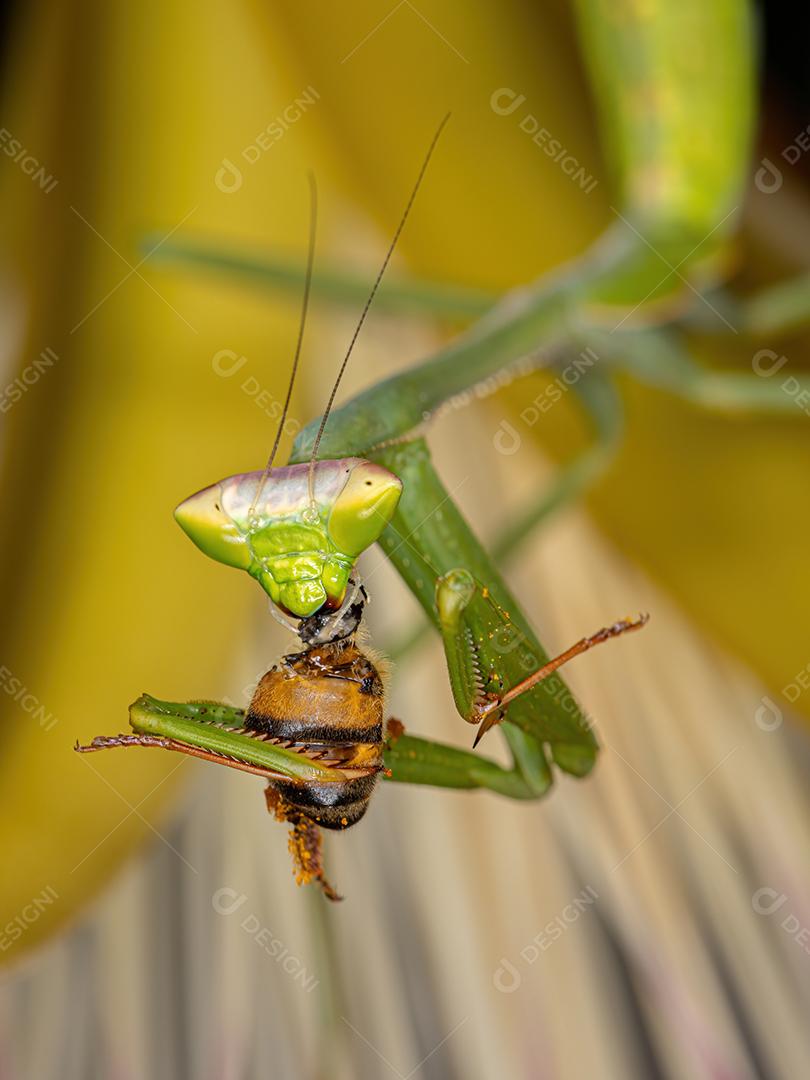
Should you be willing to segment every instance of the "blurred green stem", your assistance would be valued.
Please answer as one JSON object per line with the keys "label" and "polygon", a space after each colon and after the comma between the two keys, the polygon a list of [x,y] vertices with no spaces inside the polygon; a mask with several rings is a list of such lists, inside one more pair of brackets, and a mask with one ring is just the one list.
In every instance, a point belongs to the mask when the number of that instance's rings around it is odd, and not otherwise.
{"label": "blurred green stem", "polygon": [[[298,302],[305,282],[306,268],[302,260],[236,251],[199,241],[170,240],[157,247],[160,237],[145,237],[142,245],[152,264],[176,264],[231,277],[265,290],[269,288],[291,294]],[[480,317],[496,302],[497,296],[481,290],[455,285],[392,276],[382,282],[374,305],[393,314],[415,314],[467,321]],[[366,274],[320,263],[314,270],[312,284],[313,297],[322,301],[359,310],[366,301],[373,278]]]}
{"label": "blurred green stem", "polygon": [[[584,343],[597,346],[614,368],[626,371],[641,382],[667,390],[703,408],[723,411],[780,412],[796,409],[791,397],[782,391],[777,380],[771,383],[753,373],[713,372],[702,367],[666,329],[621,329],[608,333],[584,322],[577,333]],[[178,264],[239,277],[260,287],[282,290],[298,299],[305,279],[305,264],[300,261],[224,250],[199,242],[171,240],[156,249],[150,260],[157,263]],[[384,282],[374,303],[389,313],[419,315],[467,322],[491,310],[498,296],[484,291],[434,282],[394,277]],[[739,303],[724,292],[728,313],[743,332],[758,336],[797,329],[810,323],[810,275],[802,275],[771,287]],[[360,308],[368,296],[369,277],[322,265],[313,278],[313,295],[324,302]],[[548,496],[548,511],[542,503],[534,509],[538,521],[554,508],[554,504],[583,489],[599,462],[586,455],[564,468]],[[810,390],[810,380],[796,375],[798,394]],[[703,310],[698,303],[681,316],[686,323]],[[143,242],[147,252],[156,245],[153,237]]]}
{"label": "blurred green stem", "polygon": [[656,329],[613,334],[592,330],[584,331],[582,337],[613,365],[646,384],[672,393],[699,407],[731,413],[742,412],[768,414],[786,413],[799,419],[805,415],[797,399],[810,400],[810,377],[801,373],[769,378],[772,362],[770,357],[757,367],[757,351],[752,352],[752,372],[720,371],[708,370],[696,361],[687,348],[681,335],[672,330]]}
{"label": "blurred green stem", "polygon": [[741,302],[740,307],[744,329],[752,335],[763,336],[773,333],[783,333],[804,328],[810,323],[810,274],[802,274],[768,287]]}

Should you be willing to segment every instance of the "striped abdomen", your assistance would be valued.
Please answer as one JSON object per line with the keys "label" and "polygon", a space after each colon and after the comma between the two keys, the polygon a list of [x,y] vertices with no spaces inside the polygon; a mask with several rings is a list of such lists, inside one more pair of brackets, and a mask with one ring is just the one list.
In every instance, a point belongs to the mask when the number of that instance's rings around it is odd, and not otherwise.
{"label": "striped abdomen", "polygon": [[365,812],[382,763],[383,725],[383,684],[376,669],[351,638],[289,656],[263,676],[256,689],[244,724],[247,728],[289,744],[290,748],[317,758],[345,772],[345,780],[325,782],[271,781],[287,805],[324,828],[343,829],[357,822]]}

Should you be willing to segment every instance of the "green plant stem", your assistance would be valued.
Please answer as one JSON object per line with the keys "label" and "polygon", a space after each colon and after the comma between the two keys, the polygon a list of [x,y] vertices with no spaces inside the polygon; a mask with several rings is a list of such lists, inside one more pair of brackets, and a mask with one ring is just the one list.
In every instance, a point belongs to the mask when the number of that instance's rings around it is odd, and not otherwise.
{"label": "green plant stem", "polygon": [[802,329],[810,325],[810,274],[802,274],[766,288],[740,302],[739,308],[742,324],[747,333],[762,337],[773,334],[785,333]]}
{"label": "green plant stem", "polygon": [[[274,257],[266,253],[256,254],[219,247],[213,242],[177,239],[164,242],[157,247],[160,237],[145,237],[143,245],[149,262],[155,265],[174,265],[187,266],[215,274],[223,274],[264,290],[269,289],[288,293],[298,302],[306,277],[306,263],[293,258]],[[481,316],[495,304],[497,296],[482,290],[398,276],[383,280],[374,304],[385,312],[438,317],[453,320],[468,321]],[[373,276],[321,263],[313,272],[312,287],[313,299],[343,307],[359,310],[367,299]]]}

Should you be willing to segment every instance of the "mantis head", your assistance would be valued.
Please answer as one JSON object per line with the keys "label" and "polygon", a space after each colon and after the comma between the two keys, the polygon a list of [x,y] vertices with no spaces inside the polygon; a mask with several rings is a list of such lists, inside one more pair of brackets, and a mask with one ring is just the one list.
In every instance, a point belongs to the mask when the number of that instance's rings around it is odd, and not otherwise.
{"label": "mantis head", "polygon": [[312,502],[309,497],[308,464],[275,469],[267,478],[260,471],[232,476],[210,486],[184,500],[175,511],[176,520],[191,539],[208,556],[224,564],[246,570],[257,579],[276,605],[300,619],[313,614],[325,604],[334,609],[342,604],[350,573],[358,556],[377,540],[395,512],[402,486],[398,477],[377,464],[357,458],[316,462]]}

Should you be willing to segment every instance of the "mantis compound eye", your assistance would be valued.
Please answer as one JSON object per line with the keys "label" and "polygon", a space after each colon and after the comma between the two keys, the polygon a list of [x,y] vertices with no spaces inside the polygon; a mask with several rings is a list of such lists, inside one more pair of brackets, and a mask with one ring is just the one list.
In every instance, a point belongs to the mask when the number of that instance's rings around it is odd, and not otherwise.
{"label": "mantis compound eye", "polygon": [[400,479],[384,467],[362,459],[351,469],[345,485],[336,500],[329,517],[328,526],[330,538],[340,551],[354,558],[376,541],[390,521],[396,509],[402,490],[402,483]]}
{"label": "mantis compound eye", "polygon": [[221,484],[217,483],[198,492],[181,502],[175,510],[174,515],[177,522],[197,547],[210,557],[224,564],[247,570],[251,562],[250,553],[244,535],[224,510]]}

